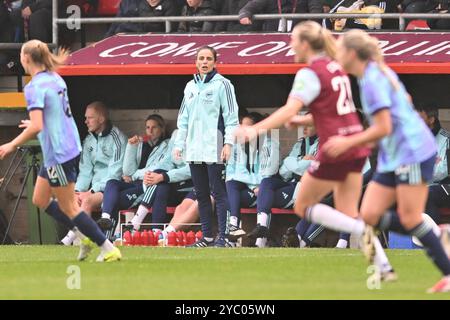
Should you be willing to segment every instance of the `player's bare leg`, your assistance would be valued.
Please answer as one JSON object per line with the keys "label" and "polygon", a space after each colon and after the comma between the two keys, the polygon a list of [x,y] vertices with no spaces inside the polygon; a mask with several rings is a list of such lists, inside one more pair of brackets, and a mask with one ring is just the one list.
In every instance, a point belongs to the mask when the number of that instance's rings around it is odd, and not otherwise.
{"label": "player's bare leg", "polygon": [[[97,259],[97,261],[115,261],[121,259],[121,255],[119,250],[113,246],[111,242],[107,239],[98,226],[88,215],[81,210],[76,199],[74,189],[75,183],[70,183],[65,186],[52,188],[52,192],[58,200],[61,209],[72,221],[75,226],[84,234],[101,248],[101,253]],[[83,241],[85,245],[93,247],[85,238]]]}
{"label": "player's bare leg", "polygon": [[[324,196],[334,190],[338,184],[338,182],[328,180],[318,179],[307,173],[302,178],[299,192],[295,204],[295,211],[299,216],[304,217],[309,221],[314,223],[321,224],[330,229],[343,232],[354,234],[358,236],[362,235],[364,231],[364,223],[324,204],[318,203]],[[356,189],[356,193],[362,188],[359,184]]]}
{"label": "player's bare leg", "polygon": [[425,184],[419,185],[404,185],[402,184],[397,186],[396,192],[397,194],[398,212],[402,225],[409,231],[411,235],[416,236],[421,242],[426,250],[427,254],[443,275],[443,278],[434,286],[428,290],[429,293],[442,292],[450,292],[450,262],[439,239],[433,230],[433,226],[424,221],[422,214],[428,194],[428,188]]}

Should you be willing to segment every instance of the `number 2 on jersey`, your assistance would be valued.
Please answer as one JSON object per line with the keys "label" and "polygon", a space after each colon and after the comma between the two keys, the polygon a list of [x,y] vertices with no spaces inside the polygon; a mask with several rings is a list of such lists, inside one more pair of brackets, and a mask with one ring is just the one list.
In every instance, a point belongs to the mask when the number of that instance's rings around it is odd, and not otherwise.
{"label": "number 2 on jersey", "polygon": [[338,115],[345,115],[351,113],[356,112],[356,108],[353,102],[351,90],[351,85],[348,76],[336,76],[331,80],[332,87],[335,92],[339,91],[339,97],[337,101],[337,111]]}
{"label": "number 2 on jersey", "polygon": [[68,98],[67,94],[67,90],[65,89],[58,92],[58,93],[62,100],[62,104],[63,104],[64,111],[67,117],[72,117],[72,114]]}

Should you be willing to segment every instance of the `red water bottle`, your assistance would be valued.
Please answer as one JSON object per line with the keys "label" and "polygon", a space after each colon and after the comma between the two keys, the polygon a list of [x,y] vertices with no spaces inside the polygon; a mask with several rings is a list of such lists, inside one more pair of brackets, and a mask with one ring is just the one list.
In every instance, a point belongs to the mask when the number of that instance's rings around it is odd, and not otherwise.
{"label": "red water bottle", "polygon": [[150,245],[149,240],[149,235],[147,231],[143,231],[142,233],[141,242],[142,240],[142,245],[147,246],[149,246]]}
{"label": "red water bottle", "polygon": [[133,245],[132,238],[130,231],[126,231],[123,235],[123,241],[126,246],[130,246]]}
{"label": "red water bottle", "polygon": [[133,245],[137,246],[141,245],[141,233],[139,231],[135,231],[133,235]]}
{"label": "red water bottle", "polygon": [[196,237],[196,241],[197,241],[203,238],[203,236],[202,231],[198,231],[195,235]]}
{"label": "red water bottle", "polygon": [[186,246],[187,244],[187,236],[186,232],[183,231],[182,234],[183,238],[183,242],[182,246]]}
{"label": "red water bottle", "polygon": [[177,234],[174,232],[170,232],[167,236],[167,245],[170,246],[177,246]]}
{"label": "red water bottle", "polygon": [[152,230],[148,230],[149,241],[149,245],[151,246],[155,246],[155,238],[153,233]]}
{"label": "red water bottle", "polygon": [[183,241],[183,236],[182,231],[179,231],[176,233],[177,237],[177,245],[180,246],[184,246]]}
{"label": "red water bottle", "polygon": [[195,241],[195,233],[193,231],[189,231],[187,234],[186,239],[186,245],[190,245],[194,243],[195,243],[196,239]]}
{"label": "red water bottle", "polygon": [[154,236],[155,246],[158,246],[159,244],[159,239],[161,234],[161,230],[155,230],[154,232]]}

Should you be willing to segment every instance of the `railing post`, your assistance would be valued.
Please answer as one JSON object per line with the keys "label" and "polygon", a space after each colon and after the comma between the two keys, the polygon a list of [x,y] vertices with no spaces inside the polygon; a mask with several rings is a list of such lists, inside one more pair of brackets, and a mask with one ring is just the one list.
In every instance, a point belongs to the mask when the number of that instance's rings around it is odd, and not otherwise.
{"label": "railing post", "polygon": [[165,23],[165,31],[166,33],[170,33],[171,31],[172,24],[171,22],[166,20]]}
{"label": "railing post", "polygon": [[286,31],[287,33],[287,19],[283,17],[280,19],[282,24],[282,28],[281,32],[285,33]]}
{"label": "railing post", "polygon": [[57,21],[58,17],[58,0],[52,0],[52,44],[55,45],[55,52],[58,48],[58,25]]}
{"label": "railing post", "polygon": [[404,31],[406,27],[405,24],[405,19],[401,14],[399,17],[399,29],[400,31]]}

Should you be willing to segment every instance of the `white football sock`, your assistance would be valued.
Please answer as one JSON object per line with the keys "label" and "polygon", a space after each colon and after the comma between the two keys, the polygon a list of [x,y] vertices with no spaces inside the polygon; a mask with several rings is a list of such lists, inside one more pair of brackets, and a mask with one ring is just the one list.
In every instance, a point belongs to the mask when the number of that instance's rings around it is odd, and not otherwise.
{"label": "white football sock", "polygon": [[110,214],[103,212],[101,215],[101,217],[106,219],[110,219]]}
{"label": "white football sock", "polygon": [[140,230],[140,226],[147,215],[149,211],[150,210],[146,207],[142,205],[140,205],[134,217],[132,218],[131,223],[133,224],[133,228],[136,230]]}
{"label": "white football sock", "polygon": [[84,238],[88,238],[83,234],[76,228],[74,229],[73,229],[77,237],[81,240],[86,239]]}
{"label": "white football sock", "polygon": [[69,246],[72,244],[77,237],[76,233],[72,230],[70,230],[67,234],[61,241],[64,245]]}
{"label": "white football sock", "polygon": [[306,247],[306,245],[307,245],[305,241],[303,241],[301,236],[299,235],[298,234],[299,243],[299,247],[302,248]]}
{"label": "white football sock", "polygon": [[230,216],[229,221],[230,219],[230,224],[236,227],[238,227],[239,226],[238,221],[238,217],[234,216]]}
{"label": "white football sock", "polygon": [[[427,225],[431,226],[434,234],[439,238],[440,238],[441,234],[441,230],[439,226],[436,223],[428,214],[424,213],[422,213],[423,221],[427,223]],[[423,246],[421,242],[417,237],[413,236],[412,238],[414,243],[419,246]]]}
{"label": "white football sock", "polygon": [[343,249],[347,248],[348,242],[347,240],[343,239],[339,239],[337,245],[336,243],[336,248],[340,248]]}
{"label": "white football sock", "polygon": [[268,214],[264,212],[259,212],[257,215],[257,224],[260,224],[262,226],[268,227],[269,221],[270,218]]}
{"label": "white football sock", "polygon": [[386,272],[391,270],[392,268],[383,248],[377,236],[374,239],[375,253],[374,262],[376,266],[378,266],[381,272]]}
{"label": "white football sock", "polygon": [[113,244],[107,239],[101,246],[101,252],[103,253],[107,253],[113,250],[114,248]]}
{"label": "white football sock", "polygon": [[172,232],[176,232],[176,230],[174,226],[170,225],[166,227],[164,231],[168,234],[168,233]]}
{"label": "white football sock", "polygon": [[307,211],[306,218],[311,222],[325,226],[327,228],[340,232],[350,233],[359,236],[363,234],[365,226],[364,222],[350,217],[341,212],[334,209],[329,206],[322,204],[316,204],[306,209]]}
{"label": "white football sock", "polygon": [[441,236],[441,230],[439,226],[436,223],[428,214],[424,213],[422,213],[423,220],[432,227],[432,229],[435,234],[438,238]]}
{"label": "white football sock", "polygon": [[257,238],[255,244],[257,247],[262,248],[266,247],[267,242],[267,238]]}

